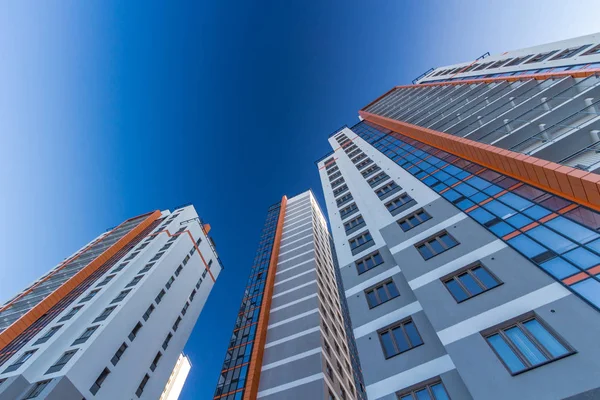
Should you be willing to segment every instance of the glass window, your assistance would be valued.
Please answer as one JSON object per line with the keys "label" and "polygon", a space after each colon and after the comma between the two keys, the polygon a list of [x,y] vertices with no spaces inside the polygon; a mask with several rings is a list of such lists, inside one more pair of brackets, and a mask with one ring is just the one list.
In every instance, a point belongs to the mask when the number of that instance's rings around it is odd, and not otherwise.
{"label": "glass window", "polygon": [[382,330],[378,332],[384,352],[385,357],[389,358],[420,345],[423,344],[422,340],[412,320],[411,319],[407,319]]}
{"label": "glass window", "polygon": [[600,237],[599,234],[565,218],[561,216],[559,216],[545,223],[548,226],[552,228],[566,236],[582,244],[594,239]]}
{"label": "glass window", "polygon": [[563,279],[577,273],[581,271],[571,264],[560,257],[557,257],[550,260],[540,264],[542,268],[553,276],[558,279]]}
{"label": "glass window", "polygon": [[597,281],[591,278],[588,279],[578,282],[570,286],[575,290],[575,291],[590,302],[600,308],[600,282]]}
{"label": "glass window", "polygon": [[71,350],[66,352],[47,370],[45,374],[48,374],[59,371],[64,367],[75,354],[78,350]]}
{"label": "glass window", "polygon": [[457,245],[458,243],[455,239],[445,232],[441,232],[435,236],[425,241],[420,244],[416,245],[416,247],[423,258],[426,260],[447,250]]}
{"label": "glass window", "polygon": [[526,256],[532,258],[546,251],[546,249],[529,238],[521,234],[507,241],[508,243]]}
{"label": "glass window", "polygon": [[460,302],[491,289],[499,285],[500,281],[481,265],[477,264],[478,265],[461,270],[450,277],[443,279],[443,281],[447,288],[456,300]]}
{"label": "glass window", "polygon": [[372,288],[365,291],[366,297],[370,308],[375,307],[396,297],[400,295],[392,279],[390,279],[384,282],[383,282]]}
{"label": "glass window", "polygon": [[543,325],[537,317],[527,317],[522,320],[498,329],[490,334],[486,335],[486,339],[507,368],[512,374],[516,374],[559,358],[573,352],[566,344],[561,342],[559,338]]}
{"label": "glass window", "polygon": [[572,262],[576,265],[584,269],[590,268],[599,264],[600,264],[600,257],[585,249],[581,247],[564,254],[563,256],[567,259]]}
{"label": "glass window", "polygon": [[553,250],[558,253],[562,253],[576,247],[576,244],[570,241],[564,237],[558,234],[543,226],[538,226],[534,228],[529,230],[525,233],[539,242],[548,248]]}

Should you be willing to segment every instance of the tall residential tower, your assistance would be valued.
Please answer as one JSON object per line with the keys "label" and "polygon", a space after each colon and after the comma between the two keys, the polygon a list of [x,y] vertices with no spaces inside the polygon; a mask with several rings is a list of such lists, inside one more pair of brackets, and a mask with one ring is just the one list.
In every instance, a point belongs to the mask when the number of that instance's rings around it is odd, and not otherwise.
{"label": "tall residential tower", "polygon": [[344,300],[340,296],[340,289],[326,222],[311,191],[307,191],[289,199],[285,198],[269,208],[259,245],[214,396],[215,400],[252,400],[257,398],[266,400],[345,399],[363,399],[361,376]]}
{"label": "tall residential tower", "polygon": [[60,264],[0,308],[0,400],[26,399],[158,399],[162,393],[222,267],[208,232],[211,227],[201,222],[193,206],[186,206],[173,212],[157,211],[128,220],[99,236]]}
{"label": "tall residential tower", "polygon": [[328,138],[334,152],[317,161],[368,399],[571,399],[600,398],[600,351],[596,337],[600,329],[600,176],[592,172],[599,169],[600,35],[593,35],[483,58],[473,62],[432,70],[413,85],[394,88],[359,112],[363,121],[351,128],[343,127]]}

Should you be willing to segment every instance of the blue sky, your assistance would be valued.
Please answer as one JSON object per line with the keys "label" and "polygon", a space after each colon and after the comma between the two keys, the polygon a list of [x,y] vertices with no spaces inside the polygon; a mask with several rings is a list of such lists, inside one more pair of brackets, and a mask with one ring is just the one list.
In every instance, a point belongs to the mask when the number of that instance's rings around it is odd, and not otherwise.
{"label": "blue sky", "polygon": [[357,122],[357,110],[394,85],[407,83],[430,67],[471,60],[488,51],[494,53],[600,31],[597,1],[579,2],[575,8],[562,1],[339,1],[191,2],[90,1],[76,2],[3,2],[0,8],[0,204],[4,214],[0,232],[0,301],[4,301],[101,232],[127,218],[153,209],[171,209],[191,201],[205,220],[213,225],[213,236],[226,267],[201,316],[186,349],[194,363],[182,399],[208,399],[212,395],[268,205],[311,187],[320,196],[320,183],[313,162],[328,151],[326,136],[340,126]]}

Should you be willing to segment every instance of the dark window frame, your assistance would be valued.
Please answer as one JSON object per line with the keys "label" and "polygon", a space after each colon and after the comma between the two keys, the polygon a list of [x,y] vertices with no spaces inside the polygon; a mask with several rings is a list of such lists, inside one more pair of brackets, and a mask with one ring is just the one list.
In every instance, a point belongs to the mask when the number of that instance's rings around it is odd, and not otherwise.
{"label": "dark window frame", "polygon": [[[413,318],[412,317],[408,317],[403,319],[378,330],[377,331],[378,336],[383,353],[385,360],[392,358],[421,346],[425,344],[422,337]],[[401,351],[389,356],[387,355],[382,337],[382,334],[386,333],[390,334],[395,348],[399,350],[397,343],[393,334],[393,330],[399,327],[402,328],[403,333],[406,341],[411,347],[405,350]],[[404,326],[410,322],[412,322],[415,328],[416,332],[420,339],[421,343],[413,345],[408,335],[405,330]]]}
{"label": "dark window frame", "polygon": [[[451,295],[459,304],[478,296],[500,286],[504,283],[500,278],[487,268],[484,264],[479,261],[477,261],[444,276],[440,280]],[[478,293],[471,295],[468,289],[458,278],[462,274],[468,273],[480,287],[482,291]],[[472,271],[477,268],[481,268],[485,271],[495,280],[497,284],[491,287],[487,287]],[[451,281],[455,281],[465,293],[468,297],[461,300],[457,299],[446,284]]]}
{"label": "dark window frame", "polygon": [[[461,243],[453,237],[450,233],[445,230],[443,230],[415,244],[414,246],[419,254],[427,261],[457,246]],[[456,243],[448,248],[443,241],[439,239],[444,235],[448,236]],[[433,241],[434,240],[441,244],[444,249],[440,252],[436,252],[429,243]],[[432,256],[426,258],[419,248],[424,245],[425,245],[432,254]]]}
{"label": "dark window frame", "polygon": [[[370,309],[375,308],[398,297],[400,297],[400,293],[397,286],[392,277],[390,277],[364,290],[365,298]],[[377,289],[381,288],[382,286],[389,297],[388,300],[380,301],[379,297],[379,293]],[[371,305],[368,299],[368,293],[373,291],[378,301],[378,303],[374,305]],[[388,286],[390,283],[396,287],[397,295],[393,296],[389,293]]]}
{"label": "dark window frame", "polygon": [[[407,232],[424,223],[434,218],[424,209],[422,208],[417,210],[412,213],[407,215],[396,221],[402,230],[403,232]],[[410,219],[414,217],[420,222],[416,225],[412,225]],[[408,229],[404,229],[401,223],[405,223],[411,225]],[[424,214],[429,218],[422,220],[420,219],[419,214]]]}
{"label": "dark window frame", "polygon": [[430,387],[440,384],[443,388],[450,399],[449,393],[444,384],[440,376],[437,376],[426,380],[410,386],[395,393],[398,400],[401,400],[402,397],[411,396],[417,400],[416,393],[423,390],[423,389],[427,389],[427,393],[429,394],[430,398],[434,399],[436,397]]}

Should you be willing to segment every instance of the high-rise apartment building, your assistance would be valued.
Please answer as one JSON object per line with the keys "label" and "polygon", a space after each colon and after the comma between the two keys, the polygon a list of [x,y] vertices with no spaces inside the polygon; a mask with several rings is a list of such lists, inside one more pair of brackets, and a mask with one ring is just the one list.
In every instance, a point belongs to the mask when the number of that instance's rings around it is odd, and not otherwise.
{"label": "high-rise apartment building", "polygon": [[188,375],[191,369],[191,363],[188,357],[181,353],[169,378],[162,394],[159,400],[177,400],[182,390]]}
{"label": "high-rise apartment building", "polygon": [[360,111],[362,121],[351,128],[343,127],[328,138],[333,152],[317,162],[368,398],[374,399],[576,399],[600,398],[598,375],[600,352],[595,335],[600,329],[600,176],[592,172],[598,169],[600,78],[600,35],[593,35],[479,59],[475,62],[435,69],[412,85],[396,87]]}
{"label": "high-rise apartment building", "polygon": [[208,232],[211,227],[201,222],[193,206],[185,206],[173,212],[157,211],[128,220],[98,237],[54,268],[0,308],[0,399],[156,399],[160,397],[222,267]]}
{"label": "high-rise apartment building", "polygon": [[326,221],[312,193],[308,191],[289,199],[284,197],[281,202],[270,207],[257,252],[213,399],[227,400],[256,399],[274,400],[279,399],[364,399],[358,361],[338,280],[337,269],[334,263]]}

